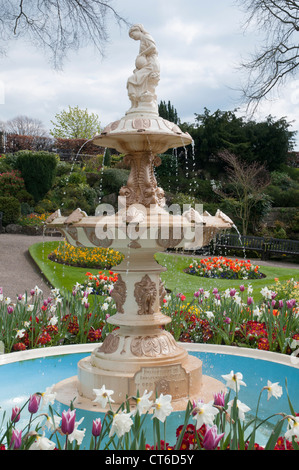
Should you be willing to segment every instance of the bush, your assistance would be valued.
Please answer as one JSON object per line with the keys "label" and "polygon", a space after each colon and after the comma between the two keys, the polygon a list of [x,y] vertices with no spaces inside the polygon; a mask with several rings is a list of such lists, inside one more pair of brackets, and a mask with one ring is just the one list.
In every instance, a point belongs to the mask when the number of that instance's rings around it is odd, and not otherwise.
{"label": "bush", "polygon": [[54,153],[44,152],[19,151],[21,152],[17,152],[17,167],[21,173],[24,180],[27,191],[34,197],[35,203],[42,199],[45,194],[50,190],[53,184],[55,176],[55,172],[57,164],[57,159]]}
{"label": "bush", "polygon": [[[101,181],[97,184],[102,185],[102,189],[105,194],[118,193],[121,187],[126,185],[130,171],[130,170],[109,168],[103,171],[103,175]],[[96,187],[98,185],[95,185],[95,189]]]}
{"label": "bush", "polygon": [[0,197],[0,212],[4,212],[3,213],[2,223],[4,227],[8,225],[9,224],[17,223],[21,213],[21,208],[20,203],[15,197],[9,196],[2,196],[4,197]]}

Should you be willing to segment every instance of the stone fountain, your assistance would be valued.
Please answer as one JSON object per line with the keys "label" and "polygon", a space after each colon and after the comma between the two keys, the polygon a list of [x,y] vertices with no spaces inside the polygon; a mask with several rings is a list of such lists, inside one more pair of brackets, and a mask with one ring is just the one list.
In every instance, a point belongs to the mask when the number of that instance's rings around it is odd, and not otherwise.
{"label": "stone fountain", "polygon": [[159,116],[155,90],[160,78],[160,69],[156,45],[152,37],[147,33],[142,25],[134,25],[129,32],[130,37],[140,42],[140,49],[135,64],[135,70],[126,83],[131,107],[121,119],[108,125],[101,134],[94,137],[93,143],[102,147],[114,149],[125,155],[124,159],[132,168],[126,185],[120,189],[118,212],[114,213],[101,204],[93,217],[78,209],[66,217],[62,217],[59,211],[51,215],[47,221],[47,226],[57,228],[71,245],[89,247],[113,247],[125,255],[124,260],[115,270],[118,274],[118,280],[111,294],[117,306],[117,313],[107,321],[116,328],[89,356],[78,362],[78,375],[56,384],[57,400],[67,404],[77,395],[76,406],[86,409],[95,409],[93,389],[98,389],[105,385],[106,389],[114,390],[113,400],[119,405],[129,396],[136,396],[137,390],[141,395],[145,390],[172,395],[174,409],[184,409],[187,401],[200,398],[210,400],[214,393],[224,388],[222,383],[202,374],[202,362],[187,352],[164,327],[172,320],[161,313],[161,304],[165,295],[165,289],[160,277],[163,268],[155,261],[154,254],[169,248],[179,248],[185,245],[199,247],[207,245],[217,232],[230,228],[234,223],[219,210],[214,217],[207,213],[201,214],[193,208],[185,211],[181,214],[171,213],[165,204],[164,191],[158,187],[153,168],[161,164],[160,155],[169,149],[185,147],[192,143],[192,138],[175,124],[168,121]]}

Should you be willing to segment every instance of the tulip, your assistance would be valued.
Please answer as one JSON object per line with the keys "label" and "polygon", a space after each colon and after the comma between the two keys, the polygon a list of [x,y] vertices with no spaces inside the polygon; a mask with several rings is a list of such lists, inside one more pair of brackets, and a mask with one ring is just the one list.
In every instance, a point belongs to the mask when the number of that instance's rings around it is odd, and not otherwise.
{"label": "tulip", "polygon": [[35,394],[30,396],[28,407],[28,411],[32,414],[36,413],[38,410],[41,398],[41,396],[37,394]]}
{"label": "tulip", "polygon": [[14,313],[13,312],[13,307],[12,306],[8,306],[7,309],[8,314]]}
{"label": "tulip", "polygon": [[71,435],[74,430],[75,426],[76,412],[76,410],[70,410],[70,409],[67,411],[63,411],[62,414],[61,430],[63,434],[69,435],[70,433]]}
{"label": "tulip", "polygon": [[12,433],[12,435],[10,443],[10,448],[12,448],[15,450],[20,448],[22,443],[22,431],[17,431],[19,430],[14,429]]}
{"label": "tulip", "polygon": [[208,425],[203,441],[203,445],[204,449],[209,450],[214,450],[217,446],[220,441],[223,437],[225,433],[219,434],[217,434],[217,427],[218,426],[214,425],[210,427]]}
{"label": "tulip", "polygon": [[219,406],[224,407],[225,403],[225,393],[223,392],[218,393],[214,394],[214,404],[215,406]]}
{"label": "tulip", "polygon": [[253,298],[249,296],[247,299],[247,304],[248,306],[252,304],[253,302]]}
{"label": "tulip", "polygon": [[241,292],[244,292],[245,288],[245,286],[244,285],[240,285],[240,287],[239,288]]}
{"label": "tulip", "polygon": [[15,423],[19,421],[20,419],[20,408],[17,406],[16,406],[12,409],[11,422]]}
{"label": "tulip", "polygon": [[93,421],[92,430],[92,434],[95,438],[96,437],[100,436],[102,428],[102,425],[101,420],[102,419],[98,418],[94,420]]}

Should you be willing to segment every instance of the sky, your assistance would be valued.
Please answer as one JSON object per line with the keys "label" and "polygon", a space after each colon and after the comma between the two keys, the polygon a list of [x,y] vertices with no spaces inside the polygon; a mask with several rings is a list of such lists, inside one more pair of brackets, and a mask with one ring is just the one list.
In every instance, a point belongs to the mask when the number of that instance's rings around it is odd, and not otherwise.
{"label": "sky", "polygon": [[[241,62],[263,45],[262,39],[254,26],[244,30],[245,14],[232,0],[148,0],[114,0],[112,4],[116,10],[132,24],[141,23],[154,39],[157,46],[161,71],[160,82],[156,90],[158,101],[170,101],[177,111],[182,122],[194,123],[196,114],[201,114],[206,107],[212,113],[219,109],[223,111],[235,111],[240,116],[248,117],[239,91],[244,79],[239,67]],[[139,43],[128,37],[128,28],[118,26],[111,16],[107,23],[109,36],[102,58],[91,46],[68,54],[61,71],[54,70],[48,58],[43,52],[19,40],[9,44],[7,55],[0,58],[0,121],[6,121],[18,115],[24,115],[40,120],[48,131],[53,127],[51,121],[55,121],[55,115],[70,106],[76,106],[97,114],[103,127],[113,121],[122,118],[130,106],[125,83],[134,70],[134,62],[139,50]],[[264,101],[252,118],[259,122],[270,114],[277,119],[283,118],[292,123],[290,130],[298,131],[295,148],[299,152],[299,79],[290,80],[274,101]]]}

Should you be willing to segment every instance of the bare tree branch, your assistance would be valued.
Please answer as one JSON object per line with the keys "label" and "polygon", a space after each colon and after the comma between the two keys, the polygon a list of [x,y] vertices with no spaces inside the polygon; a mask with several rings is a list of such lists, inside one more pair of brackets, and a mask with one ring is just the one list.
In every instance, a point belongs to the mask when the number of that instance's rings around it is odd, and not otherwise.
{"label": "bare tree branch", "polygon": [[245,70],[247,76],[246,83],[242,90],[243,96],[249,108],[252,105],[254,109],[258,106],[262,99],[270,97],[272,93],[285,84],[287,80],[296,75],[299,69],[299,2],[292,0],[236,0],[245,10],[247,15],[246,27],[253,23],[257,25],[258,29],[262,31],[265,36],[264,46],[254,54],[252,58],[241,64],[241,69]]}
{"label": "bare tree branch", "polygon": [[67,53],[71,50],[76,50],[92,43],[102,57],[104,53],[104,47],[108,40],[107,25],[108,19],[112,18],[119,26],[124,25],[128,26],[129,22],[118,14],[112,5],[113,0],[9,0],[0,0],[0,52],[4,53],[7,45],[10,40],[18,38],[27,39],[38,48],[43,48],[50,54],[50,58],[55,68],[61,68]]}

